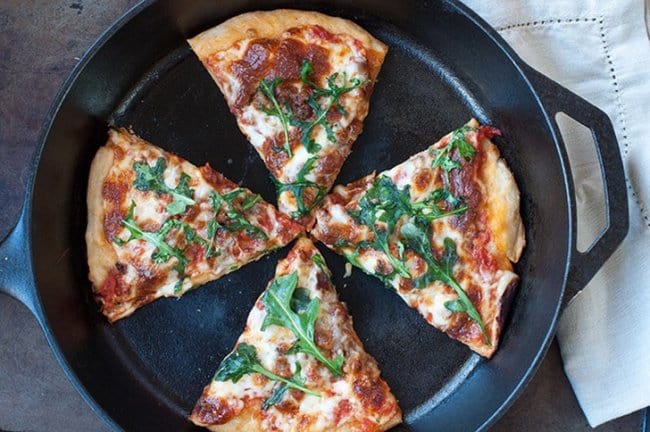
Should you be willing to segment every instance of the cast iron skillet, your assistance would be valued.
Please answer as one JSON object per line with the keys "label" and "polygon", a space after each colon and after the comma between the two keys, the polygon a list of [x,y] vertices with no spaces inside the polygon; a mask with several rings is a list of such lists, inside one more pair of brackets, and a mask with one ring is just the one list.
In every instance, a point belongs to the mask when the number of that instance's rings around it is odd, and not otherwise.
{"label": "cast iron skillet", "polygon": [[[622,162],[609,118],[602,112],[525,65],[493,30],[465,7],[452,1],[421,1],[361,0],[352,8],[344,0],[298,2],[194,0],[147,2],[134,8],[104,34],[75,69],[53,107],[45,125],[20,220],[0,249],[2,291],[22,301],[35,315],[66,374],[95,411],[115,430],[191,430],[187,417],[201,391],[242,330],[248,312],[287,248],[180,298],[159,300],[112,326],[98,313],[87,277],[84,242],[86,219],[85,193],[90,162],[98,147],[105,142],[108,121],[131,127],[143,137],[198,164],[207,163],[274,202],[274,193],[263,164],[238,130],[219,91],[183,40],[245,10],[285,7],[312,9],[354,20],[390,46],[363,132],[337,181],[343,183],[400,162],[473,116],[504,131],[498,143],[520,186],[527,241],[525,252],[516,269],[522,278],[499,351],[487,362],[431,327],[378,281],[359,272],[343,280],[343,260],[329,252],[325,254],[341,298],[347,303],[356,328],[368,351],[375,356],[404,411],[406,428],[448,431],[486,429],[513,401],[540,363],[553,334],[566,286],[574,291],[583,287],[622,240],[629,226]],[[581,255],[575,248],[575,198],[567,155],[553,117],[560,110],[592,129],[598,150],[606,193],[608,226],[589,251]]]}

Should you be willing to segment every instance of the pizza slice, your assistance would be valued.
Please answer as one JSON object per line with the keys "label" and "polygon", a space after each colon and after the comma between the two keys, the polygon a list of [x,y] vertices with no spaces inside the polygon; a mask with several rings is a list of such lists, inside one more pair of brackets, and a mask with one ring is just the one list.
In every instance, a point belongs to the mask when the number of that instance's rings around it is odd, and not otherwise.
{"label": "pizza slice", "polygon": [[248,317],[247,324],[234,349],[221,363],[213,379],[205,388],[189,420],[213,431],[239,431],[246,430],[269,431],[379,431],[386,430],[401,422],[401,412],[388,386],[381,378],[376,361],[367,353],[355,332],[345,304],[339,301],[323,257],[308,238],[299,239],[286,258],[278,263],[275,276],[255,304]]}
{"label": "pizza slice", "polygon": [[96,299],[110,322],[128,316],[139,307],[163,296],[180,296],[192,288],[218,278],[290,242],[302,231],[302,227],[249,190],[239,187],[207,165],[200,168],[141,139],[125,130],[110,130],[107,144],[99,149],[92,163],[87,194],[88,218],[86,237],[89,273]]}
{"label": "pizza slice", "polygon": [[316,222],[312,235],[365,272],[377,277],[399,294],[408,305],[418,310],[428,322],[485,357],[491,357],[496,350],[509,303],[519,279],[513,271],[512,263],[518,261],[525,243],[525,233],[519,210],[519,191],[512,175],[497,148],[490,139],[500,131],[471,120],[468,124],[449,134],[426,150],[413,156],[405,162],[378,175],[372,174],[346,186],[337,186],[315,212]]}
{"label": "pizza slice", "polygon": [[278,208],[309,227],[313,220],[310,213],[330,189],[362,128],[373,87],[388,48],[367,32],[352,22],[318,13],[294,10],[276,10],[268,12],[253,12],[234,17],[188,41],[194,51],[219,86],[240,128],[259,154],[272,175],[278,195]]}

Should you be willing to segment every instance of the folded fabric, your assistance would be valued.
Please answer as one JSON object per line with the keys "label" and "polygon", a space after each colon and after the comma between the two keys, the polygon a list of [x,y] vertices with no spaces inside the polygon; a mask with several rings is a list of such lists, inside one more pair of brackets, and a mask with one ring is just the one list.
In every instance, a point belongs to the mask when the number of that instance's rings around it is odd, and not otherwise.
{"label": "folded fabric", "polygon": [[[624,242],[593,279],[568,305],[559,322],[558,336],[566,373],[590,425],[594,426],[650,405],[650,136],[646,119],[650,111],[650,45],[644,24],[643,0],[507,0],[496,3],[482,0],[464,0],[466,4],[492,25],[527,63],[605,111],[613,122],[625,166],[629,201],[630,232]],[[587,247],[603,227],[602,182],[598,163],[588,156],[593,145],[589,133],[583,133],[578,125],[563,121],[563,134],[571,156],[579,205],[578,244]]]}

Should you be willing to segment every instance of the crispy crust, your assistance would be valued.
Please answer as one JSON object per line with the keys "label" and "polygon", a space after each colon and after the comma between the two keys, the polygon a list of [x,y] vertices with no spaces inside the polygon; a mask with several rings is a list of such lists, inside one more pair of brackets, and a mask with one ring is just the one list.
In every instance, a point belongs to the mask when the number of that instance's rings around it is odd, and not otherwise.
{"label": "crispy crust", "polygon": [[[498,254],[506,257],[515,264],[519,260],[525,244],[525,231],[520,212],[520,193],[514,177],[505,160],[501,158],[499,148],[487,138],[481,142],[483,153],[485,157],[480,174],[481,180],[484,186],[483,195],[483,201],[488,213],[488,224],[497,247]],[[473,118],[465,124],[475,129],[480,126],[477,119]]]}
{"label": "crispy crust", "polygon": [[[262,422],[254,414],[257,410],[261,409],[261,401],[256,399],[255,403],[248,403],[244,409],[235,417],[226,424],[218,425],[209,425],[202,423],[201,419],[194,413],[190,416],[189,420],[195,424],[204,427],[210,431],[215,432],[230,432],[253,431],[259,431],[263,430]],[[386,431],[398,425],[403,422],[401,412],[398,412],[385,423],[379,430]],[[336,432],[359,432],[358,429],[350,427],[344,425],[336,430]]]}
{"label": "crispy crust", "polygon": [[[198,413],[194,410],[192,414],[189,418],[190,421],[199,426],[204,427],[213,432],[237,432],[249,430],[252,431],[262,431],[262,420],[254,414],[260,410],[261,410],[262,401],[258,399],[253,399],[255,400],[248,401],[240,413],[224,424],[206,424]],[[205,387],[205,388],[200,400],[203,400],[207,393],[209,385]]]}
{"label": "crispy crust", "polygon": [[250,38],[279,38],[287,30],[291,28],[308,25],[318,25],[335,34],[348,34],[359,40],[368,49],[372,51],[374,55],[369,55],[370,65],[370,74],[373,80],[377,77],[387,50],[387,46],[355,23],[341,18],[333,17],[316,12],[287,9],[280,9],[271,11],[255,11],[236,16],[188,40],[188,42],[202,62],[213,53],[227,49],[240,40]]}
{"label": "crispy crust", "polygon": [[87,193],[88,217],[88,223],[85,236],[87,248],[87,256],[89,268],[89,278],[95,288],[100,286],[106,278],[110,270],[117,261],[117,256],[114,250],[107,241],[104,233],[103,224],[105,213],[103,204],[102,189],[104,182],[112,167],[114,158],[113,153],[109,148],[101,147],[94,158],[91,165]]}
{"label": "crispy crust", "polygon": [[487,140],[483,143],[487,147],[485,152],[487,159],[483,166],[483,181],[486,187],[485,196],[485,204],[489,215],[488,222],[491,232],[495,235],[494,239],[500,255],[505,255],[512,262],[518,262],[525,244],[525,230],[520,214],[520,193],[512,173],[505,162],[500,156],[498,148]]}

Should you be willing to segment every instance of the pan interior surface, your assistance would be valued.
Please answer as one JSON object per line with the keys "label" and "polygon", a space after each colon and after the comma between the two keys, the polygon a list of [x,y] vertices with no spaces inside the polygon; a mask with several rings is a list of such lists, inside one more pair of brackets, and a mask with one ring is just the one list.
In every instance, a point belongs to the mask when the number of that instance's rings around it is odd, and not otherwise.
{"label": "pan interior surface", "polygon": [[[186,294],[182,299],[160,299],[111,326],[98,312],[88,283],[84,241],[86,218],[85,191],[90,161],[106,138],[107,122],[130,128],[141,137],[198,165],[206,163],[275,204],[274,189],[261,160],[239,130],[219,90],[182,38],[217,22],[208,2],[193,2],[193,20],[167,5],[146,8],[114,34],[79,74],[55,118],[42,155],[33,196],[33,243],[36,280],[47,320],[68,364],[95,401],[122,427],[129,430],[189,430],[194,428],[186,419],[201,392],[244,328],[247,315],[288,248],[279,250],[231,274]],[[432,327],[377,280],[356,270],[344,279],[344,260],[321,247],[342,301],[346,301],[356,329],[368,352],[373,354],[403,410],[407,425],[397,429],[471,430],[481,427],[506,403],[530,371],[548,337],[565,280],[568,233],[566,193],[560,160],[533,92],[509,58],[484,32],[448,3],[406,2],[398,11],[388,2],[362,2],[357,11],[337,2],[322,11],[354,20],[388,45],[390,50],[376,84],[365,126],[336,182],[347,183],[371,172],[387,169],[434,143],[441,136],[472,118],[501,128],[504,138],[496,141],[514,173],[522,192],[522,212],[529,242],[516,271],[522,278],[498,353],[488,363]],[[146,50],[139,65],[121,73],[120,65],[110,62],[121,50]],[[156,49],[129,45],[140,37],[159,41]],[[159,34],[138,34],[136,27],[156,22]],[[112,75],[119,76],[119,85],[110,85]],[[229,5],[221,13],[226,14],[240,6]],[[184,35],[183,22],[193,31]]]}

